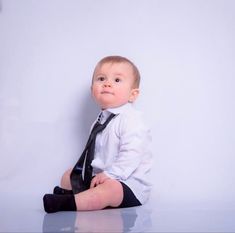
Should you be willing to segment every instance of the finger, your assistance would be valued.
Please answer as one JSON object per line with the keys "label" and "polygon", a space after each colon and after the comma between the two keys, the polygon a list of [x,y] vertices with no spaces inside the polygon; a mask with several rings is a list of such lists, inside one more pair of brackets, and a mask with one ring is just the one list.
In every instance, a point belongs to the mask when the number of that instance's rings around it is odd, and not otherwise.
{"label": "finger", "polygon": [[103,176],[101,180],[100,178],[100,183],[103,183],[107,180],[111,178],[105,176],[104,178]]}
{"label": "finger", "polygon": [[90,188],[94,188],[96,185],[96,179],[97,181],[96,177],[94,177],[91,182],[90,187]]}

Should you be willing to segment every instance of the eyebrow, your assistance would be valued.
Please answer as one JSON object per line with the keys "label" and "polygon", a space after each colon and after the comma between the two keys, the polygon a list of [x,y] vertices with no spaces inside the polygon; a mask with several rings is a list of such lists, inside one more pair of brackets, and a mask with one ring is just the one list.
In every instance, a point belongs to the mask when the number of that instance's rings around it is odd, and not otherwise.
{"label": "eyebrow", "polygon": [[125,74],[120,72],[116,72],[115,74],[114,72],[114,76],[125,77],[126,75]]}
{"label": "eyebrow", "polygon": [[[119,76],[126,76],[122,73],[121,73],[117,72],[119,73],[114,73],[115,77],[116,75]],[[107,76],[103,73],[96,73],[95,76],[101,76],[99,75],[105,76]]]}

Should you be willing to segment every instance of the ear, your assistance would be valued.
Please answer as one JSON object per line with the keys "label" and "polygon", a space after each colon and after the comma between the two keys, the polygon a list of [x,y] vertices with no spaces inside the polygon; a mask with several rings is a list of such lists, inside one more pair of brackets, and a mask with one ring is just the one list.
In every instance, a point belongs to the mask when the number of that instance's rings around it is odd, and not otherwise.
{"label": "ear", "polygon": [[132,89],[131,92],[129,99],[129,102],[134,102],[137,98],[139,94],[140,90],[139,92],[139,89],[135,88],[137,89]]}

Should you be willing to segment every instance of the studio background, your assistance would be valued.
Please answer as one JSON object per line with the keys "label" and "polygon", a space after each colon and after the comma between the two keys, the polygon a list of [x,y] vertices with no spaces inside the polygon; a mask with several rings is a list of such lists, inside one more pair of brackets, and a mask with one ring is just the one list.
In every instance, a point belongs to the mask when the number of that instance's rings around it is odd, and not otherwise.
{"label": "studio background", "polygon": [[[145,113],[146,121],[151,126],[152,136],[152,150],[154,161],[152,180],[154,184],[150,202],[156,207],[164,202],[173,205],[207,203],[213,206],[228,207],[234,206],[235,196],[234,173],[235,155],[235,93],[235,74],[234,70],[235,52],[235,1],[221,0],[176,0],[159,1],[155,0],[121,0],[117,1],[103,0],[68,0],[44,0],[40,1],[28,0],[1,0],[0,5],[0,186],[0,204],[13,199],[20,203],[22,197],[28,196],[43,212],[42,199],[43,194],[51,192],[54,186],[59,184],[62,173],[68,168],[74,165],[81,153],[88,136],[89,129],[99,110],[90,95],[91,76],[96,63],[103,57],[109,55],[122,55],[132,60],[138,67],[142,76],[140,96],[135,105]],[[8,207],[15,209],[14,205]]]}

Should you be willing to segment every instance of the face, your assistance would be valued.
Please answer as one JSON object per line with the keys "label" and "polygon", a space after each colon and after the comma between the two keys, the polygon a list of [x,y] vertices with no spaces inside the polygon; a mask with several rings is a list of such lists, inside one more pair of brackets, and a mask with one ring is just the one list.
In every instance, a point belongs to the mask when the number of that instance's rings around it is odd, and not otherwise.
{"label": "face", "polygon": [[95,101],[99,104],[102,109],[113,108],[118,107],[129,102],[134,102],[137,97],[139,93],[139,89],[133,87],[134,81],[134,77],[132,67],[127,63],[105,63],[102,65],[97,67],[94,74],[91,90]]}

